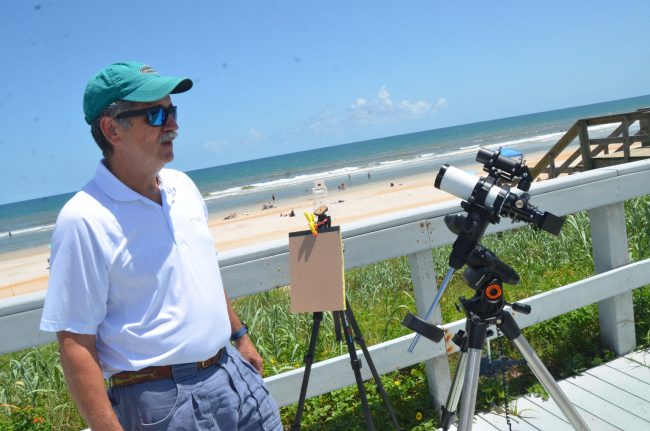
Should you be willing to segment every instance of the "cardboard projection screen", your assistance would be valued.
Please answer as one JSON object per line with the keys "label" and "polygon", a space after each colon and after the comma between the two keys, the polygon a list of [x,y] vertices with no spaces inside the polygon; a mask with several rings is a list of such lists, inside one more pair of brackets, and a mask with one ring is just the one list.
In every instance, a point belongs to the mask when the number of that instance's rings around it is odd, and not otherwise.
{"label": "cardboard projection screen", "polygon": [[319,231],[317,235],[313,235],[310,230],[289,233],[290,292],[292,312],[312,312],[345,310],[344,270],[342,240],[339,225],[331,228]]}

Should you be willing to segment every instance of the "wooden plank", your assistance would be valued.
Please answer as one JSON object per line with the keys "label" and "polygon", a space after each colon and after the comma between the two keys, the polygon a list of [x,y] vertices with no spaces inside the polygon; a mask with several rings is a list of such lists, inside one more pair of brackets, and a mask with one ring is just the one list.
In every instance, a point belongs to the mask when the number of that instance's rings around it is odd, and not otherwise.
{"label": "wooden plank", "polygon": [[625,355],[625,359],[626,358],[643,365],[650,366],[650,348],[648,349],[635,351]]}
{"label": "wooden plank", "polygon": [[650,384],[633,377],[607,365],[604,365],[591,369],[585,372],[591,375],[625,390],[645,400],[650,402]]}
{"label": "wooden plank", "polygon": [[572,382],[577,378],[571,378],[558,383],[560,387],[573,404],[595,416],[612,423],[625,430],[643,430],[650,429],[650,422],[643,419],[604,399],[599,397],[576,385]]}
{"label": "wooden plank", "polygon": [[647,284],[650,279],[650,259],[636,262],[550,291],[542,293],[518,302],[532,306],[532,313],[526,315],[517,313],[513,315],[518,325],[523,328],[565,313],[571,310],[597,302]]}
{"label": "wooden plank", "polygon": [[[441,343],[434,343],[426,338],[422,338],[412,353],[408,353],[407,349],[414,337],[414,333],[388,341],[367,347],[377,370],[380,375],[415,364],[420,363],[432,358],[446,354],[445,345]],[[310,379],[307,394],[307,398],[323,394],[355,383],[355,379],[351,369],[349,355],[345,354],[337,357],[314,363],[311,370]],[[265,378],[268,388],[279,406],[283,406],[297,402],[304,371],[304,366],[284,373]],[[444,326],[453,334],[464,325],[464,320],[460,320]],[[361,369],[362,378],[369,381],[372,377],[369,367],[365,365]],[[358,357],[366,364],[366,359],[361,351],[357,351]]]}
{"label": "wooden plank", "polygon": [[[650,147],[642,147],[638,148],[634,148],[630,150],[629,156],[633,159],[641,159],[650,158]],[[625,155],[623,152],[612,152],[608,154],[601,154],[594,157],[597,159],[624,159]]]}
{"label": "wooden plank", "polygon": [[590,145],[606,145],[618,143],[624,143],[625,139],[623,137],[619,136],[614,136],[616,137],[598,138],[594,138],[590,139]]}
{"label": "wooden plank", "polygon": [[[501,430],[489,422],[485,420],[486,419],[477,415],[474,419],[472,427],[472,431],[499,431]],[[452,431],[458,431],[457,424],[453,424],[455,425],[451,425],[449,429]]]}
{"label": "wooden plank", "polygon": [[587,170],[591,170],[593,167],[593,162],[591,156],[589,141],[588,129],[587,124],[585,120],[579,120],[578,123],[579,127],[578,131],[578,135],[580,144],[580,148],[582,159],[582,163],[586,171]]}
{"label": "wooden plank", "polygon": [[550,161],[554,159],[565,150],[568,145],[577,137],[578,128],[578,124],[574,123],[569,129],[558,141],[538,162],[535,166],[530,169],[532,177],[535,178],[549,165]]}
{"label": "wooden plank", "polygon": [[[627,413],[647,421],[650,414],[650,383],[624,373],[615,368],[623,368],[636,374],[645,367],[638,364],[650,364],[650,348],[628,354],[625,358],[618,358],[611,363],[592,368],[584,374],[560,383],[563,390],[566,385],[574,386],[574,392],[580,391],[598,399],[623,410]],[[516,400],[512,409],[517,415],[513,415],[513,429],[531,429],[561,431],[569,431],[574,430],[552,399],[546,401],[534,395],[527,395]],[[594,414],[580,407],[586,402],[572,394],[571,402],[575,405],[591,430],[619,430],[636,429],[620,426],[618,417],[601,415],[597,409]],[[475,417],[474,430],[492,429],[509,430],[502,415],[493,413],[489,414],[482,413]],[[486,426],[486,421],[490,422],[494,427]],[[585,403],[589,406],[589,400]]]}
{"label": "wooden plank", "polygon": [[[491,425],[498,430],[502,430],[506,431],[510,429],[508,424],[504,415],[500,413],[499,414],[493,413],[479,413],[478,417]],[[513,431],[515,430],[520,431],[539,431],[539,428],[533,426],[523,419],[516,416],[511,415],[509,416]]]}
{"label": "wooden plank", "polygon": [[568,431],[572,431],[573,427],[569,423],[563,416],[559,417],[543,407],[545,405],[541,399],[542,403],[541,405],[536,404],[527,397],[522,397],[516,400],[516,409],[519,416],[520,416],[527,422],[541,430]]}
{"label": "wooden plank", "polygon": [[641,381],[646,382],[650,382],[650,368],[637,362],[633,361],[623,358],[619,358],[609,363],[606,365],[620,371]]}
{"label": "wooden plank", "polygon": [[[606,420],[594,415],[578,406],[576,406],[580,415],[584,420],[591,431],[610,431],[619,430],[623,431],[625,429],[619,427],[612,423]],[[560,418],[567,420],[555,402],[550,398],[546,400],[536,396],[528,396],[527,398],[530,402]],[[573,430],[573,426],[568,429]],[[575,405],[571,399],[573,405]]]}
{"label": "wooden plank", "polygon": [[646,421],[650,421],[650,402],[647,401],[615,385],[609,383],[587,373],[583,374],[576,378],[571,380],[571,383],[602,399],[606,399],[608,403],[611,403],[626,411],[632,415],[636,416]]}
{"label": "wooden plank", "polygon": [[0,343],[0,354],[3,354],[56,341],[56,337],[54,333],[41,331],[38,329],[42,313],[42,309],[35,309],[11,315],[0,316],[0,326],[2,334],[2,340]]}

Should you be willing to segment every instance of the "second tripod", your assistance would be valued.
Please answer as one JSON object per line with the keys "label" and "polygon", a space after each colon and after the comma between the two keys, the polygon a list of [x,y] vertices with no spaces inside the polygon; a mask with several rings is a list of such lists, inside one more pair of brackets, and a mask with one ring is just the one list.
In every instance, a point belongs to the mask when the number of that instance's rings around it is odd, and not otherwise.
{"label": "second tripod", "polygon": [[[346,300],[346,310],[332,311],[338,341],[345,340],[350,358],[351,366],[354,373],[359,393],[366,424],[368,430],[375,430],[361,373],[362,361],[357,357],[355,342],[361,347],[364,356],[372,373],[377,389],[380,394],[393,422],[395,429],[400,430],[399,424],[374,364],[348,301]],[[302,416],[311,369],[314,359],[314,355],[320,327],[323,317],[323,312],[314,312],[312,330],[307,354],[305,356],[305,370],[301,387],[297,411],[292,430],[299,430]]]}

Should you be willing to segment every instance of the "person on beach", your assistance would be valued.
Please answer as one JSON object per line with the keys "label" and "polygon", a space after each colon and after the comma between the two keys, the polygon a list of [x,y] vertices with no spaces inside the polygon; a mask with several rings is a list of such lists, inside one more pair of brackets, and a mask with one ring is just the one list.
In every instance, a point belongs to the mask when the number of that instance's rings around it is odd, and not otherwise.
{"label": "person on beach", "polygon": [[[206,205],[194,183],[184,173],[163,167],[173,159],[173,142],[177,135],[177,108],[169,95],[187,91],[193,86],[191,79],[163,76],[141,62],[123,62],[105,67],[88,82],[84,96],[84,117],[103,155],[93,179],[64,206],[57,219],[52,245],[50,277],[40,329],[57,333],[63,370],[72,397],[91,429],[112,430],[150,429],[181,430],[282,430],[279,412],[262,379],[263,361],[250,339],[247,326],[238,318],[224,291],[213,240],[208,229]],[[105,390],[105,377],[110,387]]]}

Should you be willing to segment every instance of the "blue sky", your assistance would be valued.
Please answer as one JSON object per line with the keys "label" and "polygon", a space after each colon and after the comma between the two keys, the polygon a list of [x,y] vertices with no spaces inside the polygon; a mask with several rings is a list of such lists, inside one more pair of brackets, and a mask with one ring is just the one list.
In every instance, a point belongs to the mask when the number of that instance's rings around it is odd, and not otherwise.
{"label": "blue sky", "polygon": [[196,85],[190,92],[173,97],[179,108],[180,133],[171,167],[188,170],[315,148],[466,123],[649,94],[650,52],[646,33],[650,2],[644,0],[604,1],[525,1],[521,0],[447,1],[198,1],[15,1],[3,2],[0,18],[0,174],[3,183],[0,204],[77,190],[91,177],[101,156],[83,119],[82,96],[87,80],[103,66],[117,61],[134,59],[146,62],[163,74],[191,77]]}

